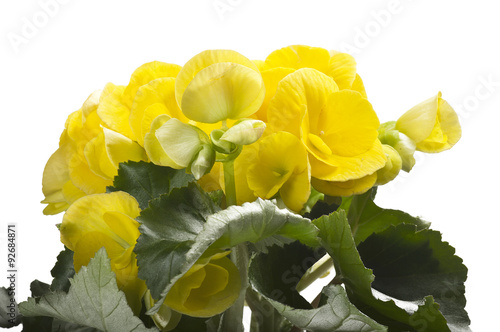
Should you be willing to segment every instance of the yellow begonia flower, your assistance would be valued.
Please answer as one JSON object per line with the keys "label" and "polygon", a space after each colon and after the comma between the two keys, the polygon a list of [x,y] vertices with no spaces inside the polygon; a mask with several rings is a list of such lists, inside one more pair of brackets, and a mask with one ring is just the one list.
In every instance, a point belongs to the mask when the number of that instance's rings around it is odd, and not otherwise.
{"label": "yellow begonia flower", "polygon": [[366,98],[366,94],[363,83],[360,77],[356,72],[356,63],[353,57],[348,54],[334,51],[330,52],[322,48],[299,45],[292,45],[272,52],[266,59],[264,63],[259,63],[259,67],[266,87],[266,95],[263,104],[255,116],[259,120],[267,121],[267,111],[269,103],[275,94],[277,89],[278,83],[285,77],[296,70],[304,68],[311,68],[319,71],[332,78],[340,90],[347,89],[358,91]]}
{"label": "yellow begonia flower", "polygon": [[332,186],[335,182],[339,182],[338,186],[350,188],[344,192],[361,192],[369,189],[368,185],[373,185],[372,176],[376,171],[384,166],[386,161],[378,135],[379,120],[371,105],[360,93],[350,90],[339,91],[335,81],[328,76],[314,69],[300,69],[285,77],[280,83],[275,96],[270,102],[268,114],[269,127],[272,132],[283,131],[290,132],[300,139],[308,151],[312,177],[328,182],[328,187]]}
{"label": "yellow begonia flower", "polygon": [[139,223],[133,219],[140,215],[140,209],[136,199],[124,192],[114,192],[107,194],[96,194],[83,197],[72,204],[65,214],[60,228],[61,236],[61,242],[67,247],[74,252],[73,258],[75,270],[78,272],[81,267],[87,265],[91,259],[100,248],[105,247],[110,260],[111,268],[115,272],[118,286],[125,294],[130,306],[137,315],[141,310],[141,300],[146,290],[145,282],[137,277],[138,269],[133,248],[140,234],[138,229]]}
{"label": "yellow begonia flower", "polygon": [[214,123],[228,119],[236,119],[248,117],[256,112],[262,104],[265,94],[265,86],[259,70],[255,64],[237,52],[226,50],[208,50],[197,55],[188,61],[181,70],[176,79],[176,96],[177,102],[181,107],[182,111],[189,119],[199,122]]}
{"label": "yellow begonia flower", "polygon": [[[136,69],[132,75],[128,86],[116,86],[111,83],[107,84],[104,90],[98,110],[98,114],[105,126],[133,140],[139,140],[132,127],[142,126],[142,123],[131,125],[130,120],[132,106],[137,93],[141,86],[145,85],[154,80],[158,79],[171,77],[175,78],[181,66],[155,61],[143,65]],[[142,122],[142,118],[137,120]]]}
{"label": "yellow begonia flower", "polygon": [[445,100],[441,98],[441,91],[437,95],[415,106],[400,117],[396,123],[396,129],[411,138],[416,144],[416,149],[423,152],[433,153],[443,151],[449,149],[458,142],[461,136],[461,129],[458,117],[456,113],[453,109]]}
{"label": "yellow begonia flower", "polygon": [[[86,100],[81,109],[71,114],[66,121],[65,128],[61,136],[58,150],[49,159],[44,170],[42,188],[45,198],[42,202],[48,204],[44,211],[45,214],[55,214],[66,210],[70,204],[79,198],[89,194],[104,193],[107,186],[111,186],[120,162],[131,161],[148,160],[145,152],[140,146],[122,133],[117,132],[107,127],[98,114],[99,107],[103,99],[108,97],[99,91],[94,93]],[[112,112],[107,115],[112,117]]]}
{"label": "yellow begonia flower", "polygon": [[403,163],[402,159],[400,155],[396,149],[389,145],[383,144],[383,149],[386,155],[387,159],[386,165],[384,167],[377,171],[377,179],[376,184],[377,186],[386,184],[396,178],[402,168]]}
{"label": "yellow begonia flower", "polygon": [[317,190],[325,194],[332,196],[349,196],[356,195],[364,193],[375,185],[377,178],[377,174],[373,173],[358,179],[343,181],[329,181],[321,180],[316,178],[312,178],[311,182],[313,187]]}
{"label": "yellow begonia flower", "polygon": [[310,193],[310,169],[307,156],[307,151],[298,138],[287,132],[279,132],[258,140],[257,146],[258,150],[255,160],[249,166],[246,174],[249,188],[254,192],[254,195],[265,199],[270,199],[279,191],[281,197],[286,206],[295,212],[299,212],[309,197]]}
{"label": "yellow begonia flower", "polygon": [[234,264],[227,256],[229,252],[213,254],[212,256],[199,259],[191,268],[188,272],[181,277],[172,287],[164,300],[164,304],[176,311],[194,317],[210,317],[222,313],[227,309],[235,302],[239,295],[241,284],[239,272]]}

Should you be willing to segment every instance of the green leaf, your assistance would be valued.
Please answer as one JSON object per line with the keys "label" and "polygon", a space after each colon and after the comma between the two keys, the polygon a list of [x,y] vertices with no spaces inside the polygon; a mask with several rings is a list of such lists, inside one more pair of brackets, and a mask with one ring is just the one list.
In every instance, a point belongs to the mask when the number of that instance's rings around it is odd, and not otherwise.
{"label": "green leaf", "polygon": [[73,251],[65,247],[65,250],[61,251],[57,257],[57,261],[51,272],[52,277],[54,278],[51,284],[50,289],[53,291],[61,291],[68,292],[70,285],[70,279],[74,276],[75,272],[73,262]]}
{"label": "green leaf", "polygon": [[[365,267],[356,246],[344,211],[339,211],[313,221],[319,229],[323,244],[333,259],[336,272],[340,274],[350,300],[359,309],[382,324],[390,326],[394,331],[417,331],[417,325],[421,325],[425,319],[426,331],[450,331],[449,327],[443,330],[442,320],[446,321],[434,304],[428,298],[424,304],[424,298],[433,292],[425,290],[417,292],[421,297],[410,300],[406,298],[395,298],[374,289],[372,291],[372,282],[376,279],[375,285],[385,278],[385,291],[389,288],[388,284],[393,281],[397,286],[397,274],[390,271],[391,265],[385,270],[386,274],[380,276]],[[424,259],[419,257],[422,270],[435,265],[434,258],[438,257],[438,261],[453,270],[456,266],[456,259],[448,245],[435,238],[437,232],[425,230],[418,232],[415,225],[400,224],[387,230],[389,236],[384,233],[372,235],[371,245],[360,249],[364,254],[371,255],[374,260],[381,259],[387,263],[392,259],[400,257],[407,260],[414,259],[412,252],[422,250],[416,256],[425,255]],[[413,239],[408,233],[406,237],[398,232],[392,232],[396,229],[408,230],[412,228]],[[433,315],[424,314],[432,309]],[[412,261],[405,264],[415,266]],[[403,287],[414,287],[407,284]],[[399,292],[404,292],[401,288]]]}
{"label": "green leaf", "polygon": [[[279,209],[272,202],[259,199],[252,203],[247,203],[242,206],[232,206],[227,209],[215,213],[215,208],[209,196],[190,186],[168,196],[163,196],[159,199],[151,202],[150,208],[144,210],[138,220],[142,223],[140,227],[141,235],[138,240],[135,250],[137,254],[139,270],[139,277],[145,280],[153,297],[161,303],[174,283],[183,276],[205,252],[209,248],[215,250],[224,250],[248,241],[257,244],[257,248],[262,246],[263,241],[275,242],[287,238],[294,240],[299,240],[308,245],[315,246],[319,245],[316,228],[309,219],[303,218],[286,210]],[[156,305],[150,312],[157,310]]]}
{"label": "green leaf", "polygon": [[455,255],[455,249],[446,242],[442,241],[440,232],[429,230],[418,231],[414,225],[401,224],[396,226],[392,226],[381,233],[372,235],[358,246],[359,253],[366,267],[371,268],[376,277],[372,287],[385,294],[395,298],[407,301],[418,301],[430,294],[438,304],[441,311],[449,323],[459,326],[468,326],[470,321],[464,308],[466,303],[464,283],[467,277],[467,268],[462,264],[462,259]]}
{"label": "green leaf", "polygon": [[347,216],[353,233],[356,245],[372,234],[381,232],[391,226],[404,223],[416,225],[418,229],[425,229],[429,227],[430,223],[401,211],[397,210],[385,209],[378,207],[373,201],[376,193],[376,189],[372,189],[365,193],[365,194],[344,198],[340,207],[348,212]]}
{"label": "green leaf", "polygon": [[[143,210],[137,219],[141,224],[139,229],[141,233],[134,250],[136,252],[139,269],[139,277],[145,281],[154,299],[158,299],[169,282],[180,274],[183,266],[186,265],[186,256],[197,236],[203,229],[205,222],[209,216],[219,210],[210,197],[204,193],[198,185],[192,183],[186,188],[174,189],[170,195],[164,195],[151,201],[149,208]],[[195,262],[188,262],[189,267]]]}
{"label": "green leaf", "polygon": [[331,285],[324,288],[323,293],[326,298],[325,302],[319,308],[313,308],[295,289],[296,284],[308,268],[324,255],[322,250],[313,250],[296,242],[281,248],[272,246],[267,254],[261,253],[256,255],[252,258],[249,270],[249,277],[252,287],[261,294],[269,304],[263,303],[256,306],[259,308],[260,320],[268,328],[264,331],[274,331],[280,322],[266,322],[266,320],[272,319],[273,307],[277,312],[299,328],[314,332],[341,331],[385,331],[387,329],[358,311],[349,301],[343,287],[336,285]]}
{"label": "green leaf", "polygon": [[21,313],[26,317],[41,316],[52,317],[62,321],[98,329],[105,332],[148,331],[155,331],[151,329],[146,329],[140,319],[133,315],[132,311],[127,304],[124,293],[118,290],[115,276],[111,269],[108,257],[104,249],[100,249],[87,267],[83,267],[74,277],[68,293],[60,291],[43,295],[39,301],[31,298],[19,305]]}
{"label": "green leaf", "polygon": [[186,187],[189,183],[194,181],[192,174],[187,174],[185,169],[176,170],[169,167],[160,166],[142,161],[138,162],[129,161],[120,164],[117,175],[114,180],[113,187],[108,187],[108,192],[119,191],[125,191],[134,197],[139,203],[141,209],[147,208],[149,201],[163,194],[169,194],[173,189],[178,188]]}

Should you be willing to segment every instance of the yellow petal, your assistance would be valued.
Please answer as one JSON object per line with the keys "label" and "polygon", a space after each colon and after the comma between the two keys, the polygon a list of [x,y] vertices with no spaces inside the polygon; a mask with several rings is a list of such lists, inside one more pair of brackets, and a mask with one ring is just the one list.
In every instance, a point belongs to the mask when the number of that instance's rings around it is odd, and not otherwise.
{"label": "yellow petal", "polygon": [[178,74],[181,69],[181,66],[175,64],[171,64],[157,61],[153,61],[145,64],[141,66],[134,71],[132,75],[129,83],[124,91],[123,98],[125,106],[126,104],[129,108],[131,107],[136,94],[138,90],[141,86],[145,85],[154,80],[162,78],[175,78]]}
{"label": "yellow petal", "polygon": [[292,45],[272,52],[266,59],[265,63],[268,68],[283,67],[296,69],[305,68],[312,68],[320,71],[326,74],[329,70],[330,54],[326,49],[315,47],[311,47],[303,45]]}
{"label": "yellow petal", "polygon": [[326,181],[312,178],[312,186],[317,190],[325,194],[332,196],[350,196],[364,193],[368,190],[373,187],[376,181],[377,177],[376,172],[358,179],[341,182],[333,181]]}
{"label": "yellow petal", "polygon": [[86,233],[93,232],[99,232],[111,238],[116,242],[122,245],[122,247],[127,247],[135,245],[135,241],[130,243],[115,233],[106,222],[104,218],[105,214],[111,212],[121,213],[125,216],[119,220],[124,224],[123,227],[127,227],[124,223],[129,223],[138,228],[137,222],[133,219],[140,215],[140,209],[136,200],[130,195],[124,192],[114,192],[112,193],[89,195],[81,198],[72,204],[65,214],[60,228],[61,236],[61,242],[74,251],[77,243]]}
{"label": "yellow petal", "polygon": [[97,113],[99,117],[107,127],[131,139],[136,139],[129,124],[130,111],[130,107],[125,103],[123,94],[125,90],[125,86],[116,86],[109,82],[105,87],[103,91]]}
{"label": "yellow petal", "polygon": [[70,204],[71,204],[80,198],[86,195],[83,191],[76,187],[71,181],[67,181],[63,186],[62,190],[64,198],[64,200]]}
{"label": "yellow petal", "polygon": [[144,144],[144,137],[150,130],[152,121],[158,116],[162,114],[166,114],[173,118],[177,118],[184,122],[190,121],[184,115],[178,106],[175,97],[175,78],[161,78],[149,82],[138,89],[131,108],[129,122],[137,141],[140,145]]}
{"label": "yellow petal", "polygon": [[[236,194],[237,204],[240,205],[246,202],[254,202],[257,198],[252,190],[249,188],[247,180],[247,173],[248,167],[254,163],[257,156],[258,150],[257,144],[252,144],[250,145],[243,146],[242,152],[240,154],[234,161]],[[220,180],[220,184],[223,190],[225,190],[224,183],[224,175],[223,168],[221,165],[219,178]]]}
{"label": "yellow petal", "polygon": [[102,177],[91,171],[89,167],[88,163],[84,156],[74,153],[69,162],[70,168],[69,174],[71,182],[78,188],[87,194],[105,193],[106,187],[112,185],[113,181]]}
{"label": "yellow petal", "polygon": [[367,98],[367,95],[365,89],[364,84],[361,78],[357,73],[354,80],[354,81],[350,89],[359,92],[365,98]]}
{"label": "yellow petal", "polygon": [[340,89],[349,89],[351,88],[356,77],[356,63],[353,57],[346,53],[335,52],[330,58],[328,71],[326,73],[334,79]]}
{"label": "yellow petal", "polygon": [[226,62],[213,64],[199,71],[186,88],[182,97],[181,108],[184,114],[191,120],[208,123],[213,123],[228,119],[237,119],[247,117],[256,112],[260,107],[265,95],[265,87],[260,72],[239,64]]}
{"label": "yellow petal", "polygon": [[[268,110],[268,124],[272,132],[283,131],[287,131],[300,138],[300,130],[301,122],[304,112],[304,108],[308,110],[312,116],[318,116],[326,103],[329,95],[334,92],[338,91],[338,87],[332,78],[316,70],[307,68],[305,69],[300,69],[282,79],[279,84],[275,96],[271,101]],[[311,119],[311,123],[317,123],[317,119]]]}
{"label": "yellow petal", "polygon": [[218,190],[222,189],[220,183],[221,164],[220,162],[216,162],[209,173],[205,175],[199,180],[198,179],[198,183],[202,188],[205,192],[209,192]]}
{"label": "yellow petal", "polygon": [[327,163],[316,158],[313,154],[309,153],[309,159],[311,166],[311,175],[316,178],[329,181],[346,181],[359,178],[375,172],[386,164],[386,158],[383,152],[382,145],[377,138],[369,150],[356,156],[348,157],[340,156],[336,155],[329,158]]}
{"label": "yellow petal", "polygon": [[307,152],[298,138],[287,132],[279,132],[261,139],[258,143],[258,152],[257,157],[249,166],[247,172],[247,179],[250,190],[253,190],[255,195],[265,199],[270,199],[279,191],[285,204],[291,209],[295,211],[300,211],[303,205],[308,200],[310,188],[309,181],[309,167],[307,157]]}
{"label": "yellow petal", "polygon": [[261,106],[255,115],[257,119],[267,122],[267,112],[269,104],[271,100],[274,96],[278,87],[279,82],[286,76],[296,70],[289,68],[278,67],[265,70],[261,72],[262,76],[265,86],[266,92],[264,100]]}
{"label": "yellow petal", "polygon": [[181,105],[184,92],[195,76],[203,69],[211,65],[218,63],[223,63],[225,62],[239,64],[249,68],[255,71],[260,72],[256,65],[256,64],[237,52],[230,50],[207,50],[198,54],[192,58],[183,66],[176,79],[176,97],[178,105]]}

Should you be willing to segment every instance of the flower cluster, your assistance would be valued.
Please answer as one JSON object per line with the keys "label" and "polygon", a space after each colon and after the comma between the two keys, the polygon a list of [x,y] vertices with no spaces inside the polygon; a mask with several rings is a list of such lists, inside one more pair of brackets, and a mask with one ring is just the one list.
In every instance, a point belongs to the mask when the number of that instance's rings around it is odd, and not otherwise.
{"label": "flower cluster", "polygon": [[[352,56],[315,47],[296,45],[274,51],[263,61],[252,61],[237,52],[226,50],[209,50],[196,55],[183,66],[159,62],[147,63],[135,70],[127,86],[106,85],[103,90],[92,94],[79,110],[69,116],[57,150],[49,159],[43,174],[44,214],[55,214],[66,211],[60,230],[62,242],[75,253],[74,263],[77,270],[86,265],[100,247],[106,248],[120,288],[126,293],[129,304],[138,314],[143,300],[148,307],[154,304],[143,281],[137,277],[137,264],[133,249],[139,234],[136,218],[141,213],[137,201],[124,192],[106,193],[106,188],[112,185],[120,163],[127,161],[147,161],[157,165],[186,170],[194,176],[205,191],[224,190],[229,204],[251,202],[259,198],[276,199],[293,212],[302,211],[313,190],[331,196],[349,196],[363,193],[371,188],[392,181],[401,170],[410,171],[415,162],[414,151],[439,152],[450,148],[460,139],[461,131],[456,113],[440,94],[412,108],[397,120],[381,124],[369,100]],[[164,308],[153,318],[163,330],[172,325],[177,313],[206,317],[222,312],[236,300],[239,289],[238,271],[224,251],[201,259],[171,290],[164,303]]]}

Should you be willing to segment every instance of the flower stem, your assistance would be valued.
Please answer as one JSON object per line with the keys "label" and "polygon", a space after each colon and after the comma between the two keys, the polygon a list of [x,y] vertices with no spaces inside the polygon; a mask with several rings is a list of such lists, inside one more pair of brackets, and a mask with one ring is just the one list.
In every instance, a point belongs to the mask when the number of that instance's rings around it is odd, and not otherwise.
{"label": "flower stem", "polygon": [[236,194],[236,190],[234,174],[234,159],[223,162],[224,176],[224,182],[226,201],[226,206],[237,205]]}
{"label": "flower stem", "polygon": [[305,289],[310,285],[316,280],[324,275],[330,271],[333,266],[333,261],[330,255],[326,255],[318,261],[304,274],[299,282],[296,287],[296,290],[299,292]]}
{"label": "flower stem", "polygon": [[246,243],[241,243],[232,249],[231,255],[231,259],[235,264],[238,269],[240,274],[241,284],[240,293],[238,298],[234,304],[224,313],[221,329],[224,332],[244,332],[243,323],[243,313],[246,293],[248,286],[248,271],[249,255]]}

